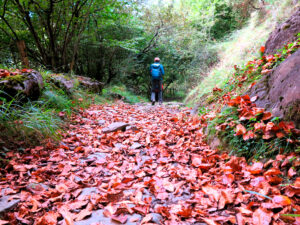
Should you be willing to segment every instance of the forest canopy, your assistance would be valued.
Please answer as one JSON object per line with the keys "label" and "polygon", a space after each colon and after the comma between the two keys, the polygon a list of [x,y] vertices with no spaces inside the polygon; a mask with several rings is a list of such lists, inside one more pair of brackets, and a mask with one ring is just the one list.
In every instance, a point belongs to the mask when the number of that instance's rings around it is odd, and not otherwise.
{"label": "forest canopy", "polygon": [[205,75],[210,67],[218,61],[215,43],[223,39],[233,31],[243,25],[252,11],[257,10],[267,2],[252,0],[240,0],[228,1],[216,0],[212,1],[204,0],[174,0],[170,1],[154,0],[49,0],[1,0],[0,5],[0,64],[7,67],[21,67],[42,68],[58,73],[72,73],[92,77],[106,84],[122,83],[138,94],[144,94],[148,92],[150,79],[148,69],[149,65],[155,56],[159,56],[166,69],[166,75],[164,81],[165,91],[170,87],[178,89],[177,94],[184,93]]}

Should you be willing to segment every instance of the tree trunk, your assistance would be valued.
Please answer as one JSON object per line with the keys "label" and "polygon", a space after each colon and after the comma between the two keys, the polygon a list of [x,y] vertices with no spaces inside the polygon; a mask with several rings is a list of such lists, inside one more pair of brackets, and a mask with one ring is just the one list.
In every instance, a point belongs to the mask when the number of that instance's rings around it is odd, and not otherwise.
{"label": "tree trunk", "polygon": [[19,40],[16,42],[19,52],[22,63],[23,68],[29,68],[29,62],[27,54],[26,49],[25,41],[23,40]]}

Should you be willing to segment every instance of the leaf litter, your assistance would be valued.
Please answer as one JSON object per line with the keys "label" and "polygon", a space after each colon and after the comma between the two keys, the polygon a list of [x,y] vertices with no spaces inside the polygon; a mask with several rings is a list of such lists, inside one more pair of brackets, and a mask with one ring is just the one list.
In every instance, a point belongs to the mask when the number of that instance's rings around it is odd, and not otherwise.
{"label": "leaf litter", "polygon": [[[20,193],[20,201],[16,207],[7,212],[1,217],[0,224],[33,224],[37,225],[56,224],[64,224],[71,225],[89,218],[95,210],[103,210],[103,215],[111,220],[111,224],[116,222],[122,224],[164,224],[168,225],[195,224],[254,224],[258,225],[273,224],[300,224],[299,217],[293,216],[300,213],[299,199],[300,193],[300,179],[296,173],[299,169],[299,159],[293,152],[289,155],[278,155],[275,159],[264,163],[260,162],[247,163],[245,158],[230,156],[226,153],[211,149],[206,143],[201,129],[203,121],[196,116],[190,116],[189,109],[185,108],[180,111],[165,107],[132,106],[121,102],[111,105],[97,105],[72,116],[72,121],[67,132],[63,134],[63,139],[59,147],[49,144],[26,149],[23,155],[13,151],[6,155],[10,163],[1,170],[0,190],[10,188],[12,193]],[[130,124],[126,129],[108,133],[102,130],[114,122],[122,122]],[[154,214],[160,215],[160,221],[154,221]],[[236,129],[241,134],[245,133],[241,126]],[[140,214],[141,218],[130,217],[135,214]],[[101,220],[93,224],[103,224]],[[106,121],[100,124],[97,120]]]}

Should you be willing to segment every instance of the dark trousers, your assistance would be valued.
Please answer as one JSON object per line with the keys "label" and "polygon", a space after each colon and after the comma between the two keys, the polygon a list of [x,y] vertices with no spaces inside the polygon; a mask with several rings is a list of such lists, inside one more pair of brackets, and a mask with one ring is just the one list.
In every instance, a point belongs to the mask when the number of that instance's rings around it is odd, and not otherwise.
{"label": "dark trousers", "polygon": [[153,79],[152,82],[151,98],[151,101],[154,102],[155,102],[156,98],[155,97],[157,93],[158,95],[158,101],[161,102],[163,101],[162,96],[162,80]]}

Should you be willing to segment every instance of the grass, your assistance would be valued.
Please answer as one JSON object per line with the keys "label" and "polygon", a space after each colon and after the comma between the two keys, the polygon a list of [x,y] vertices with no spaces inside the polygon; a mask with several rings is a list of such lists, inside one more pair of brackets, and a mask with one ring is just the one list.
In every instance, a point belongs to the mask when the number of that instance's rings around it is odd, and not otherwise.
{"label": "grass", "polygon": [[[23,143],[25,146],[41,144],[41,142],[50,138],[55,141],[59,141],[61,137],[61,133],[68,122],[68,118],[72,113],[88,107],[92,104],[102,104],[112,102],[117,95],[125,101],[129,103],[136,103],[142,101],[146,101],[146,99],[136,96],[129,91],[123,86],[114,86],[104,89],[102,95],[92,93],[85,89],[80,88],[77,81],[75,80],[74,90],[69,93],[59,88],[51,82],[51,72],[47,71],[42,71],[41,73],[44,80],[44,88],[40,98],[36,101],[28,101],[25,103],[20,101],[17,96],[9,100],[0,97],[0,128],[2,132],[0,134],[0,148],[2,145],[2,150],[9,146],[9,143]],[[66,116],[59,116],[60,112],[64,112]]]}
{"label": "grass", "polygon": [[274,29],[277,24],[282,22],[290,16],[297,6],[292,4],[292,0],[285,1],[273,1],[266,9],[265,15],[261,15],[258,11],[254,12],[246,25],[241,29],[234,32],[223,41],[216,44],[216,48],[218,49],[219,63],[215,65],[204,79],[200,82],[196,88],[190,91],[185,100],[190,105],[197,103],[202,96],[210,92],[216,86],[220,88],[224,87],[233,72],[234,65],[240,66],[254,58],[259,56],[258,50],[260,46],[264,45],[269,35]]}
{"label": "grass", "polygon": [[119,86],[111,86],[107,88],[103,89],[102,94],[103,92],[103,97],[111,101],[115,99],[121,99],[125,102],[132,104],[138,103],[141,102],[145,102],[149,101],[144,97],[142,96],[138,96],[134,94],[123,85]]}
{"label": "grass", "polygon": [[[216,128],[220,124],[233,122],[234,123],[239,123],[239,118],[237,108],[233,107],[224,107],[217,117],[210,121],[208,121],[208,132],[207,139],[210,140],[216,136],[225,144],[226,150],[230,149],[230,155],[235,155],[244,157],[250,161],[253,159],[260,160],[266,158],[270,158],[275,156],[284,152],[291,152],[295,150],[295,146],[287,142],[285,138],[275,138],[268,140],[266,140],[259,136],[256,138],[245,141],[242,136],[237,136],[236,133],[235,127],[227,126],[225,130],[221,130]],[[244,126],[249,130],[253,130],[253,123],[250,121]],[[279,120],[275,117],[271,122],[279,123]]]}

